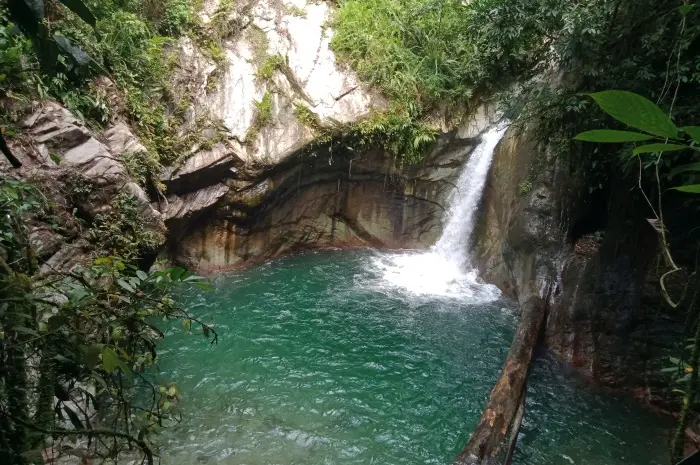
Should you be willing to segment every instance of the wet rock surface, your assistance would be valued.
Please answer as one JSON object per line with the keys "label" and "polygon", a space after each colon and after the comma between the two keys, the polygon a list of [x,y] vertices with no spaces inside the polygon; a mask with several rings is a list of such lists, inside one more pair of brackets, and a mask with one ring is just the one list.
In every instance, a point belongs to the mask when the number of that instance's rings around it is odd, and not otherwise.
{"label": "wet rock surface", "polygon": [[[635,178],[609,187],[608,202],[592,203],[585,171],[576,159],[529,140],[527,135],[510,130],[495,155],[492,169],[485,193],[475,247],[478,263],[485,280],[496,284],[507,294],[522,304],[534,296],[547,300],[547,318],[544,336],[546,346],[598,381],[610,386],[638,389],[652,397],[654,389],[662,387],[663,383],[658,374],[659,354],[669,349],[682,326],[682,318],[671,314],[660,305],[657,280],[652,277],[652,262],[656,256],[657,246],[655,234],[640,214],[645,208],[634,190]],[[659,337],[659,326],[665,335]]]}
{"label": "wet rock surface", "polygon": [[424,162],[414,167],[399,168],[381,150],[369,151],[362,155],[341,151],[334,153],[322,150],[317,153],[302,153],[284,163],[262,172],[248,173],[243,169],[225,184],[231,189],[216,204],[215,208],[195,222],[188,231],[180,234],[181,240],[169,244],[169,252],[176,260],[202,272],[211,272],[233,268],[252,259],[270,257],[305,248],[367,245],[392,248],[409,248],[430,246],[440,234],[445,200],[452,190],[466,158],[475,145],[476,139],[458,139],[454,133],[444,135]]}

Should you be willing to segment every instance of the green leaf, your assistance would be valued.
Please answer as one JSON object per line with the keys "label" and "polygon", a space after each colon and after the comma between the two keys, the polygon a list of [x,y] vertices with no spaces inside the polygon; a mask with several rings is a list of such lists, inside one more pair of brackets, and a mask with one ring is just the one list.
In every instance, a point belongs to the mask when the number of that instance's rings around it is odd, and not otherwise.
{"label": "green leaf", "polygon": [[678,130],[669,117],[661,109],[648,99],[632,92],[612,90],[589,94],[598,104],[601,109],[617,120],[634,128],[660,137],[671,138],[677,138]]}
{"label": "green leaf", "polygon": [[700,184],[696,184],[692,185],[688,185],[676,187],[672,188],[672,190],[676,190],[681,192],[690,193],[700,194]]}
{"label": "green leaf", "polygon": [[135,291],[133,287],[127,282],[123,279],[121,279],[121,278],[117,280],[118,285],[127,291],[131,293],[135,293]]}
{"label": "green leaf", "polygon": [[686,126],[681,128],[681,129],[695,141],[700,143],[700,126]]}
{"label": "green leaf", "polygon": [[678,367],[676,366],[672,367],[670,367],[664,368],[660,370],[661,373],[665,373],[678,372]]}
{"label": "green leaf", "polygon": [[636,155],[646,153],[666,152],[683,150],[688,148],[687,146],[678,144],[673,144],[655,143],[641,146],[634,149],[633,154]]}
{"label": "green leaf", "polygon": [[186,270],[180,267],[176,267],[169,270],[170,276],[173,281],[178,281],[182,275],[186,272]]}
{"label": "green leaf", "polygon": [[102,362],[104,370],[108,373],[112,373],[116,368],[120,367],[121,363],[117,354],[111,347],[105,347],[102,353]]}
{"label": "green leaf", "polygon": [[680,359],[673,357],[669,357],[669,360],[670,362],[675,364],[678,365],[681,363]]}
{"label": "green leaf", "polygon": [[679,7],[679,11],[682,16],[685,16],[690,13],[694,9],[696,5],[692,4],[684,4],[686,5],[682,5]]}
{"label": "green leaf", "polygon": [[99,362],[100,347],[92,345],[94,346],[81,346],[81,350],[82,354],[83,362],[88,368],[93,369],[96,367]]}
{"label": "green leaf", "polygon": [[670,176],[674,176],[680,173],[691,171],[700,171],[700,163],[690,163],[692,164],[688,164],[680,166],[675,168],[671,171]]}
{"label": "green leaf", "polygon": [[141,270],[137,270],[136,273],[137,277],[142,281],[146,281],[148,278],[148,274]]}
{"label": "green leaf", "polygon": [[96,18],[88,7],[80,0],[60,0],[64,5],[72,11],[84,21],[94,27],[96,26]]}
{"label": "green leaf", "polygon": [[653,139],[653,136],[645,134],[627,131],[601,129],[599,130],[592,130],[581,133],[574,137],[575,140],[590,142],[609,143],[617,143],[637,141],[644,141]]}

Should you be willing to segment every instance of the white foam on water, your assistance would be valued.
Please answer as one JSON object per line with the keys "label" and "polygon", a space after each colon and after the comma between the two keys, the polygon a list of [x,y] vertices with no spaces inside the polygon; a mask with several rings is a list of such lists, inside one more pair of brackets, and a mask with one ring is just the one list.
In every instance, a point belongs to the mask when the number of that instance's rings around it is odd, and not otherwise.
{"label": "white foam on water", "polygon": [[426,252],[380,253],[371,260],[369,269],[378,279],[372,280],[372,287],[383,292],[397,290],[420,296],[435,296],[465,299],[475,303],[492,301],[500,298],[500,292],[493,286],[478,282],[476,270],[470,265],[469,254],[479,205],[495,149],[502,138],[507,128],[507,124],[501,124],[484,134],[481,142],[471,154],[458,181],[457,185],[448,202],[450,206],[445,217],[445,225],[442,235],[433,247]]}

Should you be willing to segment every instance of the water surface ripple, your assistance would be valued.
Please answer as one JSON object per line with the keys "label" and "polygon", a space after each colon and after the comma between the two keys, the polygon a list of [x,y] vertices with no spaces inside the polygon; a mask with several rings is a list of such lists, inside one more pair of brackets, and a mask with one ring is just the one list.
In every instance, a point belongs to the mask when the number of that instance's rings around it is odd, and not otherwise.
{"label": "water surface ripple", "polygon": [[[493,298],[470,301],[460,296],[394,291],[374,265],[378,255],[370,250],[314,252],[278,260],[216,280],[218,292],[188,295],[191,311],[215,320],[221,343],[213,347],[200,337],[182,335],[182,327],[171,327],[160,360],[161,380],[177,379],[182,391],[183,422],[165,433],[162,451],[164,465],[221,464],[371,464],[390,465],[449,464],[466,442],[506,356],[516,321],[503,302]],[[657,418],[633,404],[592,391],[546,359],[537,363],[516,463],[522,465],[582,464],[599,465],[656,464],[663,457],[665,434]]]}

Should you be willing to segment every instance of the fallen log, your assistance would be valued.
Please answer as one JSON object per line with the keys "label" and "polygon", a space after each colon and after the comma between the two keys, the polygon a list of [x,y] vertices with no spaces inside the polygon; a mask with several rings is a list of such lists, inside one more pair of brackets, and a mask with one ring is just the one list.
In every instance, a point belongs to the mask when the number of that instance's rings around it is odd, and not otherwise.
{"label": "fallen log", "polygon": [[523,391],[515,419],[510,433],[510,437],[503,465],[511,465],[519,433],[524,415],[525,410],[526,386]]}
{"label": "fallen log", "polygon": [[546,300],[540,297],[533,297],[521,304],[522,316],[502,372],[501,376],[491,392],[487,405],[475,430],[471,435],[465,448],[455,461],[455,465],[478,465],[488,463],[498,454],[515,418],[524,395],[529,368],[534,349],[540,338],[540,334],[546,314]]}

